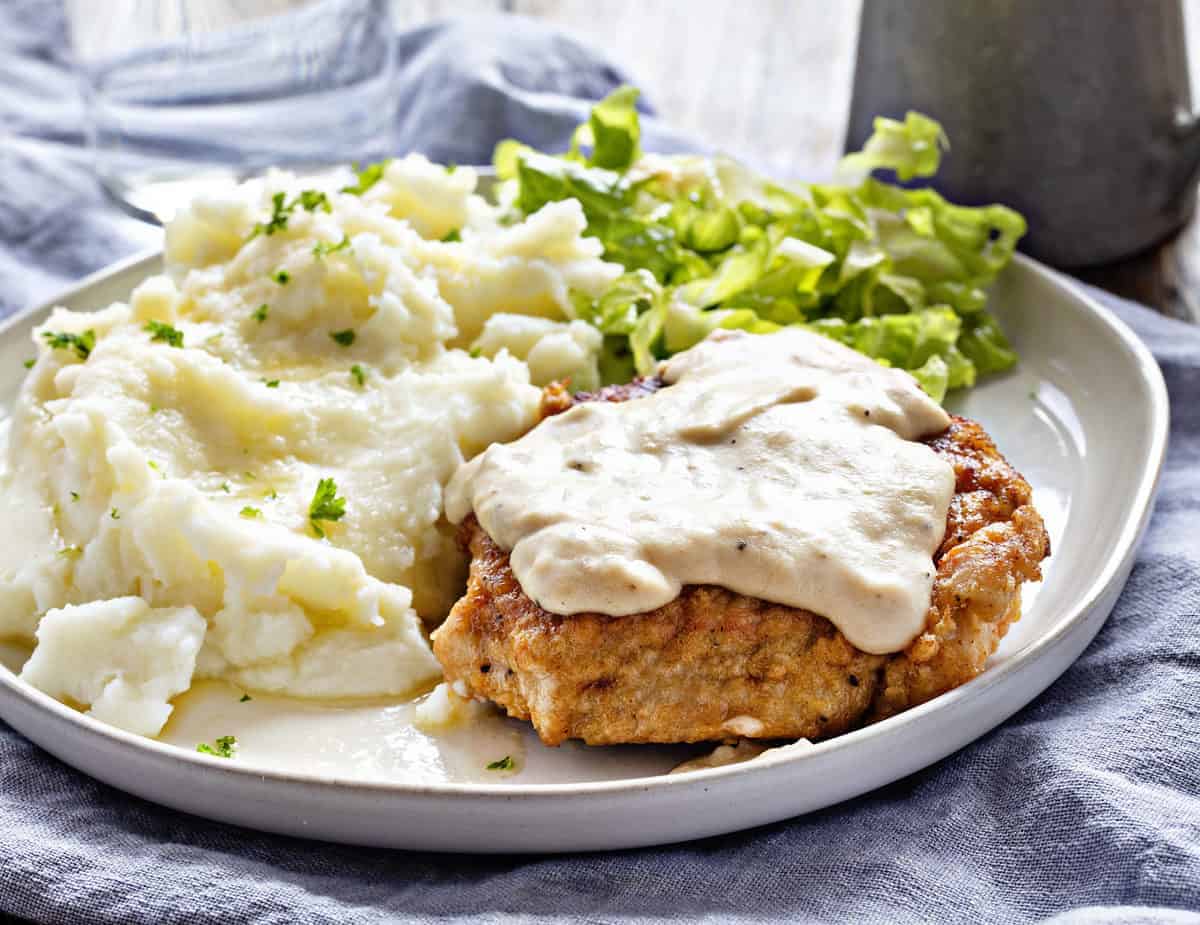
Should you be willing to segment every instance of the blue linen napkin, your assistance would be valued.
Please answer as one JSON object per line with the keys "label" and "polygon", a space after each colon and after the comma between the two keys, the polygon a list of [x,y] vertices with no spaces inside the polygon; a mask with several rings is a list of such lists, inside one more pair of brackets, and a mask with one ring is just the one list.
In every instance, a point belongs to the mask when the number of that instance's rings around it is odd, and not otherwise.
{"label": "blue linen napkin", "polygon": [[[1049,690],[1001,727],[937,765],[849,803],[796,820],[682,846],[570,857],[464,857],[359,849],[273,836],[193,818],[132,798],[71,770],[0,723],[0,912],[42,922],[147,923],[364,923],[472,918],[482,921],[768,920],[781,917],[856,922],[962,921],[1163,922],[1200,921],[1200,694],[1200,332],[1144,308],[1092,290],[1147,342],[1164,370],[1173,405],[1171,442],[1160,499],[1132,576],[1111,618],[1082,658]],[[27,306],[94,269],[157,240],[157,232],[124,217],[106,203],[79,156],[78,110],[64,56],[62,28],[41,3],[9,1],[0,14],[0,256],[0,316]],[[402,35],[401,112],[395,147],[462,163],[486,160],[495,139],[510,135],[560,149],[589,104],[623,80],[619,71],[571,39],[526,20],[509,18],[428,26]],[[674,151],[687,143],[650,119],[647,148]]]}

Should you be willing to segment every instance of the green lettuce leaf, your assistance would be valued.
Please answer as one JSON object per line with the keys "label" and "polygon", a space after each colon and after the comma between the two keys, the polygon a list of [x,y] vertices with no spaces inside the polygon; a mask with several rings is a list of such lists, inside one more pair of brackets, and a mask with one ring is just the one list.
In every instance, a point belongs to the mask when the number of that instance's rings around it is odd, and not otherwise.
{"label": "green lettuce leaf", "polygon": [[919,113],[910,111],[903,122],[881,117],[874,119],[873,133],[860,152],[849,154],[842,159],[839,170],[845,173],[861,172],[865,174],[875,169],[890,169],[903,181],[934,175],[939,167],[941,150],[949,145],[939,123]]}
{"label": "green lettuce leaf", "polygon": [[639,93],[636,88],[625,86],[616,90],[592,109],[589,121],[591,132],[592,152],[588,160],[589,165],[615,170],[626,170],[640,157],[640,124],[636,107],[636,103]]}
{"label": "green lettuce leaf", "polygon": [[628,207],[629,191],[620,174],[599,168],[589,168],[568,160],[563,160],[534,152],[518,150],[508,156],[516,157],[516,177],[519,184],[518,207],[526,214],[535,212],[548,203],[569,199],[578,199],[589,219],[618,215]]}
{"label": "green lettuce leaf", "polygon": [[669,355],[690,348],[701,341],[717,328],[744,330],[753,333],[769,333],[779,329],[780,325],[761,319],[755,311],[748,309],[720,309],[705,311],[683,302],[676,301],[668,303],[664,317],[663,336],[663,346]]}
{"label": "green lettuce leaf", "polygon": [[666,315],[666,303],[660,300],[640,317],[629,336],[629,342],[635,369],[639,375],[650,375],[655,368],[659,359],[664,355],[662,341]]}
{"label": "green lettuce leaf", "polygon": [[577,317],[592,324],[605,334],[614,335],[630,335],[636,326],[639,316],[649,311],[662,297],[663,290],[652,274],[643,268],[620,276],[601,297],[593,301],[577,293],[572,295],[575,301]]}
{"label": "green lettuce leaf", "polygon": [[598,365],[602,383],[606,384],[630,382],[638,372],[634,360],[629,337],[608,335],[604,340],[599,358]]}
{"label": "green lettuce leaf", "polygon": [[995,319],[989,315],[983,314],[965,331],[959,341],[958,346],[967,359],[972,363],[979,374],[986,374],[1004,371],[1015,365],[1018,358]]}
{"label": "green lettuce leaf", "polygon": [[924,364],[908,371],[916,379],[924,391],[937,402],[943,401],[949,385],[949,368],[945,360],[936,354],[928,358]]}
{"label": "green lettuce leaf", "polygon": [[764,238],[729,254],[719,264],[712,276],[692,280],[679,288],[678,297],[683,301],[701,308],[717,305],[748,289],[763,275],[769,252],[768,242]]}

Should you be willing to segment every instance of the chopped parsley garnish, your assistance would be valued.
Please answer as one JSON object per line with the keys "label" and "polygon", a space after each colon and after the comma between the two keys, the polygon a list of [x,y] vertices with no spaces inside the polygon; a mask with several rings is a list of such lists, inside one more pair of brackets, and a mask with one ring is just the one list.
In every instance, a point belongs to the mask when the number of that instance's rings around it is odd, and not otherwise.
{"label": "chopped parsley garnish", "polygon": [[506,756],[501,759],[489,763],[486,767],[487,770],[512,770],[515,765],[511,756]]}
{"label": "chopped parsley garnish", "polygon": [[243,703],[251,701],[253,698],[248,694],[244,693],[240,698],[239,703]]}
{"label": "chopped parsley garnish", "polygon": [[262,516],[261,510],[252,506],[244,506],[239,513],[243,518],[258,518]]}
{"label": "chopped parsley garnish", "polygon": [[469,349],[469,356],[472,358],[479,358],[482,354],[481,348],[476,346]]}
{"label": "chopped parsley garnish", "polygon": [[445,172],[449,175],[454,173],[457,169],[457,164],[452,162],[445,166]]}
{"label": "chopped parsley garnish", "polygon": [[197,752],[217,757],[229,759],[233,757],[237,742],[234,736],[230,735],[228,736],[222,736],[216,739],[214,745],[203,743],[198,744],[196,748]]}
{"label": "chopped parsley garnish", "polygon": [[329,202],[325,193],[317,190],[308,189],[310,190],[303,190],[299,193],[298,200],[299,205],[307,211],[311,212],[319,209],[327,213],[331,211],[331,207]]}
{"label": "chopped parsley garnish", "polygon": [[231,489],[228,481],[223,481],[220,486],[221,490],[226,493],[230,493]]}
{"label": "chopped parsley garnish", "polygon": [[269,236],[287,227],[288,217],[295,205],[289,206],[285,204],[285,194],[277,191],[272,198],[273,208],[271,217],[268,222],[256,224],[251,234],[250,240],[262,233]]}
{"label": "chopped parsley garnish", "polygon": [[312,252],[315,257],[320,258],[326,255],[349,249],[350,245],[349,237],[344,235],[340,242],[335,243],[325,242],[319,242],[313,246]]}
{"label": "chopped parsley garnish", "polygon": [[37,359],[33,358],[25,360],[23,365],[27,369],[31,369],[34,365]]}
{"label": "chopped parsley garnish", "polygon": [[76,545],[69,545],[59,550],[59,555],[65,558],[73,559],[82,555],[82,549]]}
{"label": "chopped parsley garnish", "polygon": [[453,229],[441,238],[441,242],[446,243],[462,242],[461,234],[459,229]]}
{"label": "chopped parsley garnish", "polygon": [[287,270],[280,269],[272,275],[272,279],[280,285],[286,285],[290,280],[290,275]]}
{"label": "chopped parsley garnish", "polygon": [[121,516],[119,511],[117,508],[113,507],[110,512],[111,519],[115,520],[119,520]]}
{"label": "chopped parsley garnish", "polygon": [[356,332],[352,329],[346,329],[341,331],[331,332],[329,336],[337,343],[344,347],[349,347],[356,341]]}
{"label": "chopped parsley garnish", "polygon": [[253,312],[251,317],[258,323],[262,323],[266,321],[268,317],[270,309],[268,304],[265,303],[261,305]]}
{"label": "chopped parsley garnish", "polygon": [[86,360],[94,347],[96,338],[94,330],[89,329],[80,334],[68,332],[43,332],[43,337],[51,349],[57,349],[74,350],[80,359]]}
{"label": "chopped parsley garnish", "polygon": [[319,482],[310,505],[309,513],[310,523],[316,535],[321,538],[325,537],[324,529],[320,525],[320,521],[338,521],[344,516],[346,502],[344,498],[337,497],[337,487],[335,481],[331,478],[323,478]]}
{"label": "chopped parsley garnish", "polygon": [[354,185],[343,187],[340,192],[356,195],[362,195],[377,183],[381,179],[386,167],[392,162],[388,159],[377,163],[371,164],[360,170],[355,166],[355,170],[358,182]]}
{"label": "chopped parsley garnish", "polygon": [[143,329],[150,334],[152,341],[162,341],[175,348],[183,348],[184,333],[168,324],[155,320],[149,320]]}
{"label": "chopped parsley garnish", "polygon": [[159,471],[160,469],[159,465],[153,460],[148,460],[147,464],[152,470]]}
{"label": "chopped parsley garnish", "polygon": [[70,497],[73,502],[78,502],[80,499],[80,494],[76,491],[70,491]]}
{"label": "chopped parsley garnish", "polygon": [[298,206],[310,212],[319,209],[328,213],[331,208],[325,193],[315,190],[303,190],[289,202],[283,192],[277,192],[272,197],[272,214],[268,222],[256,224],[248,240],[251,240],[261,234],[269,236],[287,228],[289,218]]}
{"label": "chopped parsley garnish", "polygon": [[359,387],[363,387],[365,384],[367,376],[366,371],[360,364],[354,364],[349,371]]}
{"label": "chopped parsley garnish", "polygon": [[264,500],[276,500],[278,497],[277,491],[273,488],[268,494],[264,495]]}
{"label": "chopped parsley garnish", "polygon": [[267,388],[278,388],[281,380],[277,379],[262,379],[263,383],[265,384]]}

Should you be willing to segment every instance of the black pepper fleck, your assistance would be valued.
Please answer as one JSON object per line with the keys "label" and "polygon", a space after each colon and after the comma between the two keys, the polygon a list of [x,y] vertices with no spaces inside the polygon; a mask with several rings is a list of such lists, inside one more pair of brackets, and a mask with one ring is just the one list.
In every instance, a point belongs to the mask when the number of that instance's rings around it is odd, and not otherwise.
{"label": "black pepper fleck", "polygon": [[741,551],[745,550],[747,546],[747,542],[743,540],[739,540],[736,545],[737,550]]}
{"label": "black pepper fleck", "polygon": [[858,677],[851,673],[848,677],[848,681],[851,687],[858,687],[860,682]]}
{"label": "black pepper fleck", "polygon": [[486,663],[480,665],[479,669],[481,673],[485,674],[489,672],[491,668],[491,665]]}

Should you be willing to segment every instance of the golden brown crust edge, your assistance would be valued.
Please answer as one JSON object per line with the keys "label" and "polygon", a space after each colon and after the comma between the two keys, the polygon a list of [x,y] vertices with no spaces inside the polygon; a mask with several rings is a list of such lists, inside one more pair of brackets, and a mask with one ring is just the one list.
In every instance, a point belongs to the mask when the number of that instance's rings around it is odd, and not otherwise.
{"label": "golden brown crust edge", "polygon": [[[956,481],[944,541],[935,555],[937,570],[925,632],[900,654],[879,656],[858,651],[824,617],[708,586],[688,586],[675,601],[652,612],[620,617],[584,613],[565,617],[545,612],[522,592],[506,556],[471,517],[461,526],[460,539],[472,555],[468,589],[434,637],[434,650],[450,681],[462,681],[473,694],[495,701],[516,718],[529,719],[547,745],[577,737],[590,744],[703,741],[742,736],[757,738],[824,738],[902,711],[976,677],[1019,612],[1020,584],[1040,578],[1040,564],[1050,547],[1027,482],[1005,461],[978,423],[956,417],[947,431],[927,443],[955,467]],[[654,390],[659,384],[650,380],[613,388],[583,399],[619,401]],[[548,389],[542,412],[557,413],[575,402],[563,390]]]}

